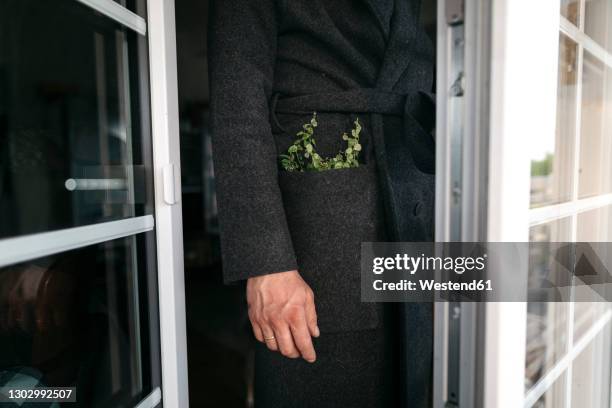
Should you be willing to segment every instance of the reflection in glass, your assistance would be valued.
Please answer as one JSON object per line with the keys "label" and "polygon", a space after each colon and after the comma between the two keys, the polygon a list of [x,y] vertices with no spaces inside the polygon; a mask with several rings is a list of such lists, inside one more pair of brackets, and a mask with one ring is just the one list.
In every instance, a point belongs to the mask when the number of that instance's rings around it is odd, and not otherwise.
{"label": "reflection in glass", "polygon": [[561,0],[560,4],[561,8],[561,15],[566,18],[575,25],[578,26],[579,19],[580,5],[580,0]]}
{"label": "reflection in glass", "polygon": [[581,130],[580,151],[579,198],[585,198],[590,196],[612,192],[612,70],[606,68],[605,64],[585,50],[584,57]]}
{"label": "reflection in glass", "polygon": [[602,331],[578,356],[573,362],[571,388],[571,408],[581,408],[585,407],[594,408],[610,408],[611,377],[610,362],[612,358],[610,343],[611,339],[612,326],[610,321]]}
{"label": "reflection in glass", "polygon": [[585,33],[606,50],[611,51],[612,49],[612,37],[611,24],[612,3],[608,0],[588,0],[584,2],[585,6],[585,14],[584,29]]}
{"label": "reflection in glass", "polygon": [[71,0],[44,1],[30,0],[2,0],[0,4],[0,238],[82,225],[140,215],[151,210],[145,208],[143,166],[148,164],[149,148],[141,143],[150,135],[141,118],[141,93],[139,65],[144,62],[138,56],[139,47],[145,47],[145,39],[78,2]]}
{"label": "reflection in glass", "polygon": [[[565,353],[567,348],[568,314],[569,307],[567,303],[539,302],[528,302],[527,307],[527,324],[525,374],[525,386],[526,392],[553,367]],[[560,242],[569,240],[571,224],[571,220],[566,218],[553,222],[532,227],[530,231],[530,242]],[[555,268],[557,263],[548,252],[537,253],[533,252],[530,255],[530,266],[529,271],[530,279],[538,279],[549,274],[551,268]],[[543,246],[536,249],[543,249]]]}
{"label": "reflection in glass", "polygon": [[543,136],[535,141],[530,145],[531,168],[531,206],[535,207],[567,201],[571,198],[572,186],[572,173],[575,131],[576,92],[577,86],[577,44],[567,37],[561,34],[560,39],[558,77],[557,110],[557,121],[555,134],[548,137]]}
{"label": "reflection in glass", "polygon": [[82,407],[131,407],[151,391],[152,381],[149,342],[153,337],[148,330],[148,294],[146,290],[147,274],[141,235],[109,242],[0,269],[0,378],[3,382],[0,386],[9,386],[23,376],[42,386],[76,386],[78,403],[68,405]]}

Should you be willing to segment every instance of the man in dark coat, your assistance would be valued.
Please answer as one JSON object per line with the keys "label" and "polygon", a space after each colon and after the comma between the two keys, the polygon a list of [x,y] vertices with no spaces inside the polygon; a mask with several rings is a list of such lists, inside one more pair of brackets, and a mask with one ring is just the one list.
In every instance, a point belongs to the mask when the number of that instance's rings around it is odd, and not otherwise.
{"label": "man in dark coat", "polygon": [[[246,279],[250,321],[261,345],[256,352],[256,405],[263,407],[395,407],[401,405],[424,408],[429,403],[431,366],[431,306],[411,306],[409,315],[385,306],[360,302],[360,242],[388,240],[417,241],[432,240],[434,143],[431,136],[432,110],[433,54],[431,44],[419,24],[419,0],[217,0],[212,4],[210,32],[210,72],[213,120],[213,153],[216,174],[224,271],[227,283]],[[287,151],[304,124],[310,122],[313,112],[317,112],[316,144],[320,156],[335,156],[345,145],[341,135],[349,131],[356,120],[362,125],[363,152],[359,167],[318,172],[288,172],[279,167],[279,155]]]}

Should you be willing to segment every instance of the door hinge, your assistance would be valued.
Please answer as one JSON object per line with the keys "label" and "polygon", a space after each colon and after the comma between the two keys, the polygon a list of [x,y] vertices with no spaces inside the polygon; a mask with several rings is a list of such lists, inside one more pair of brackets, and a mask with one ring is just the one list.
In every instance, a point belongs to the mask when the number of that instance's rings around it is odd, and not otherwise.
{"label": "door hinge", "polygon": [[163,194],[163,198],[165,203],[169,205],[173,205],[179,202],[181,197],[181,187],[180,172],[178,168],[175,164],[171,163],[164,166],[162,170]]}

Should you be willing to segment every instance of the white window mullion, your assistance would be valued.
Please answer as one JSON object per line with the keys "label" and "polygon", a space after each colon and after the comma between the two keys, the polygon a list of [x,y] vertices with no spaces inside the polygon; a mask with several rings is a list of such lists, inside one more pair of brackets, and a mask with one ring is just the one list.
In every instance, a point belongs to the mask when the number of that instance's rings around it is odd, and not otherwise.
{"label": "white window mullion", "polygon": [[535,226],[588,211],[601,208],[604,208],[612,204],[612,193],[609,193],[592,197],[565,202],[560,204],[550,205],[543,207],[534,208],[529,211],[529,226]]}
{"label": "white window mullion", "polygon": [[[554,137],[556,122],[559,27],[559,3],[551,1],[510,0],[495,0],[493,10],[493,27],[491,97],[488,219],[492,221],[488,226],[488,241],[513,242],[527,242],[529,238],[530,212],[530,159],[524,150],[536,139]],[[484,407],[513,408],[524,406],[527,306],[525,302],[510,303],[486,303],[484,366]],[[517,276],[515,271],[508,271],[508,276]]]}
{"label": "white window mullion", "polygon": [[0,240],[0,267],[11,265],[84,247],[133,235],[152,230],[154,226],[154,218],[150,215],[90,225],[34,234]]}
{"label": "white window mullion", "polygon": [[157,387],[146,397],[133,408],[154,408],[158,406],[162,399],[162,395],[161,388]]}
{"label": "white window mullion", "polygon": [[581,31],[567,19],[561,16],[561,22],[560,26],[563,33],[580,45],[586,50],[604,63],[609,67],[612,67],[612,54],[582,31]]}
{"label": "white window mullion", "polygon": [[[551,368],[529,391],[525,397],[524,408],[531,408],[539,399],[568,368],[576,357],[596,338],[609,323],[612,318],[612,311],[608,311],[592,325],[588,331],[573,345],[572,349]],[[568,383],[566,386],[571,386],[570,379],[567,379]]]}
{"label": "white window mullion", "polygon": [[146,22],[143,18],[112,0],[75,0],[88,6],[115,21],[133,30],[142,35],[146,35],[147,27]]}

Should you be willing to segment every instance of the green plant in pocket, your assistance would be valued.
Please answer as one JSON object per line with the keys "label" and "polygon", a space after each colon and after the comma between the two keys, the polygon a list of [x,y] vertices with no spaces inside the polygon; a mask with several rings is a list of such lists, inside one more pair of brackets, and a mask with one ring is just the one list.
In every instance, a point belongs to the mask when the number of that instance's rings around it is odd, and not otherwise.
{"label": "green plant in pocket", "polygon": [[281,166],[284,170],[292,172],[317,171],[322,171],[334,169],[350,168],[359,166],[359,155],[362,148],[359,139],[362,128],[358,118],[354,122],[354,126],[350,134],[344,133],[341,138],[347,143],[346,148],[335,156],[323,158],[316,151],[316,141],[314,137],[314,132],[318,124],[315,111],[309,123],[304,124],[301,131],[297,133],[295,142],[289,147],[286,154],[280,155]]}

